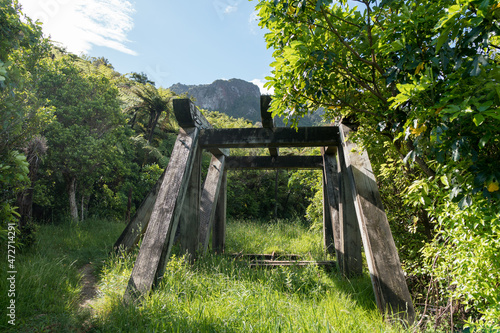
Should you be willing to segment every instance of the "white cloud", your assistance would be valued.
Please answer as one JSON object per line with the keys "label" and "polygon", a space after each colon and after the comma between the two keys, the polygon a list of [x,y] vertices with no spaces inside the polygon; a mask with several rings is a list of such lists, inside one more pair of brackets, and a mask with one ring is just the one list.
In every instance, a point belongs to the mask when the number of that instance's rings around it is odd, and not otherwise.
{"label": "white cloud", "polygon": [[133,27],[132,13],[135,11],[133,5],[128,1],[122,0],[20,0],[24,13],[34,20],[40,20],[43,24],[42,29],[46,35],[50,35],[52,40],[63,44],[70,53],[87,53],[91,50],[93,45],[108,47],[127,54],[138,55],[135,51],[126,46],[128,33]]}
{"label": "white cloud", "polygon": [[233,12],[236,12],[238,8],[236,5],[227,5],[224,10],[224,14],[229,14]]}
{"label": "white cloud", "polygon": [[274,92],[274,88],[269,89],[263,86],[266,82],[265,80],[259,79],[253,79],[255,80],[251,80],[250,82],[258,86],[260,90],[261,94],[272,95]]}
{"label": "white cloud", "polygon": [[260,28],[258,25],[259,21],[258,11],[253,11],[250,15],[248,21],[250,32],[255,35]]}
{"label": "white cloud", "polygon": [[240,3],[243,0],[214,0],[212,3],[217,14],[221,20],[225,20],[224,19],[225,16],[230,14],[236,12]]}

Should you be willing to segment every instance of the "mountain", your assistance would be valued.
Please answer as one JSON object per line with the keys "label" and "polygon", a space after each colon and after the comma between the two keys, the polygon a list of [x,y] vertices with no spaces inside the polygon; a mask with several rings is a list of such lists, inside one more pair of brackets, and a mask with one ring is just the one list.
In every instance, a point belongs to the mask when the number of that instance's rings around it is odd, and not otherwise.
{"label": "mountain", "polygon": [[219,111],[235,118],[245,118],[254,122],[260,122],[260,89],[255,84],[239,79],[231,79],[229,80],[217,80],[210,84],[198,85],[187,85],[179,83],[172,85],[169,89],[179,95],[186,93],[190,97],[192,97],[198,107],[211,111]]}
{"label": "mountain", "polygon": [[[232,79],[228,80],[217,80],[210,84],[196,85],[187,85],[179,83],[172,85],[169,89],[179,95],[186,94],[193,99],[196,105],[202,109],[224,113],[235,118],[244,118],[253,122],[261,122],[260,109],[260,89],[255,84],[239,79]],[[312,114],[306,116],[300,120],[299,126],[319,126],[322,122],[323,109],[319,109]],[[275,126],[280,127],[286,126],[281,118],[276,119]]]}

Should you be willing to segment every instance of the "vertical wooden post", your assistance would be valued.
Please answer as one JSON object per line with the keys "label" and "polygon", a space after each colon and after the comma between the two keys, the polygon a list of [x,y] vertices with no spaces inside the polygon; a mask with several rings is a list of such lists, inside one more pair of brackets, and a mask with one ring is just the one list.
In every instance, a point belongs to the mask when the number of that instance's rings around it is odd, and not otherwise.
{"label": "vertical wooden post", "polygon": [[200,223],[200,207],[201,185],[201,167],[202,149],[197,148],[194,152],[194,160],[190,179],[188,185],[187,192],[184,200],[183,209],[179,219],[180,238],[181,252],[189,254],[191,260],[195,259],[197,254],[198,246]]}
{"label": "vertical wooden post", "polygon": [[147,195],[126,227],[114,245],[114,249],[117,250],[122,249],[128,251],[134,247],[138,243],[140,236],[144,234],[149,223],[150,217],[155,204],[157,195],[163,181],[165,174],[165,170],[156,183]]}
{"label": "vertical wooden post", "polygon": [[[323,238],[324,246],[326,253],[334,255],[336,252],[337,246],[333,243],[338,240],[340,235],[339,231],[338,206],[337,208],[335,198],[330,201],[329,196],[329,192],[328,188],[329,184],[325,171],[322,172],[323,178]],[[339,262],[339,255],[337,252],[337,262]],[[332,216],[337,220],[333,222]]]}
{"label": "vertical wooden post", "polygon": [[339,215],[341,220],[340,227],[340,244],[342,255],[339,265],[343,268],[341,270],[345,276],[350,277],[356,276],[362,274],[362,243],[358,221],[355,211],[352,193],[352,187],[349,181],[349,170],[346,165],[343,148],[342,146],[338,148],[338,160],[340,168],[340,196]]}
{"label": "vertical wooden post", "polygon": [[128,302],[136,300],[147,294],[163,274],[166,260],[170,254],[173,240],[183,206],[185,194],[189,183],[198,145],[199,128],[188,128],[180,131],[174,146],[168,166],[152,212],[149,224],[147,229],[126,290],[124,296],[124,301]]}
{"label": "vertical wooden post", "polygon": [[204,185],[201,198],[200,215],[200,223],[199,244],[200,250],[204,253],[206,253],[208,246],[210,232],[214,224],[214,220],[221,187],[222,180],[225,173],[225,156],[223,155],[216,156],[214,155],[211,160],[207,176]]}
{"label": "vertical wooden post", "polygon": [[415,313],[397,251],[383,206],[371,165],[366,151],[359,152],[353,151],[357,148],[356,144],[346,140],[350,130],[345,125],[341,125],[342,148],[338,150],[344,157],[349,180],[346,186],[350,185],[352,190],[352,197],[354,204],[370,274],[378,308],[383,313],[388,312],[391,317],[397,317],[411,324],[415,321]]}
{"label": "vertical wooden post", "polygon": [[212,235],[212,247],[214,252],[219,254],[224,252],[225,244],[226,215],[227,191],[227,171],[224,171],[223,174],[220,187],[219,197],[217,201],[217,206],[216,208],[214,225]]}

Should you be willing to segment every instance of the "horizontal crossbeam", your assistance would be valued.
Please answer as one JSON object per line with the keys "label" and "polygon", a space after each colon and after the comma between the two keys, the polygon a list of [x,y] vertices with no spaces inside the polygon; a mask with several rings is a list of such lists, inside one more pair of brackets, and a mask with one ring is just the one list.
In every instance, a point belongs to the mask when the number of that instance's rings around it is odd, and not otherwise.
{"label": "horizontal crossbeam", "polygon": [[226,158],[226,168],[229,169],[321,169],[323,165],[321,156],[279,156],[275,157],[265,156],[231,156]]}
{"label": "horizontal crossbeam", "polygon": [[309,147],[332,146],[337,146],[340,141],[338,127],[332,126],[330,127],[300,127],[297,129],[281,127],[269,129],[265,128],[249,128],[227,129],[204,129],[201,131],[200,142],[201,146],[206,149],[217,148],[255,148],[259,147],[268,148],[291,147]]}

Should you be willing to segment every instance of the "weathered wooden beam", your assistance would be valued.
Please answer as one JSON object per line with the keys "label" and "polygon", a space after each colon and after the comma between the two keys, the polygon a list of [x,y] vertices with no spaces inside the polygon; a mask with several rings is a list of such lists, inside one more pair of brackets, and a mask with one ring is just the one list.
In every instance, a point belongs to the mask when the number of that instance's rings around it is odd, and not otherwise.
{"label": "weathered wooden beam", "polygon": [[215,216],[222,180],[224,174],[226,157],[224,155],[214,156],[213,154],[202,192],[200,210],[200,222],[199,243],[199,247],[203,253],[206,253],[208,246],[211,228],[213,228]]}
{"label": "weathered wooden beam", "polygon": [[341,144],[338,148],[339,153],[338,158],[340,169],[340,198],[339,213],[341,222],[340,225],[340,247],[343,254],[342,259],[338,262],[341,265],[343,274],[348,277],[358,276],[362,274],[362,243],[358,220],[356,216],[351,183],[349,182],[351,171],[346,165],[344,148]]}
{"label": "weathered wooden beam", "polygon": [[[194,103],[189,99],[174,99],[173,104],[174,114],[178,123],[180,127],[185,129],[190,128],[196,127],[200,129],[212,129],[213,127],[209,122],[203,115],[196,107]],[[208,150],[216,155],[222,154],[228,156],[229,154],[229,149],[220,149],[217,147],[212,147]]]}
{"label": "weathered wooden beam", "polygon": [[253,254],[233,253],[235,254],[230,254],[230,256],[237,259],[240,258],[248,259],[253,260],[271,260],[282,259],[287,258],[285,259],[297,261],[301,259],[302,257],[301,255],[295,254],[282,254],[278,253],[266,254]]}
{"label": "weathered wooden beam", "polygon": [[184,199],[190,179],[197,148],[200,130],[196,127],[180,131],[174,146],[168,166],[151,215],[150,220],[124,295],[124,301],[128,303],[146,295],[163,274],[166,260],[169,256],[181,212],[183,207]]}
{"label": "weathered wooden beam", "polygon": [[280,156],[276,157],[264,156],[230,156],[226,158],[226,168],[229,169],[321,169],[323,164],[322,157],[320,156]]}
{"label": "weathered wooden beam", "polygon": [[180,127],[185,128],[189,128],[196,127],[200,129],[205,129],[212,128],[212,126],[209,122],[201,113],[190,99],[174,99],[173,104],[174,114],[178,123]]}
{"label": "weathered wooden beam", "polygon": [[145,232],[149,222],[150,218],[156,199],[159,190],[163,181],[165,174],[165,170],[152,189],[151,189],[122,233],[115,243],[113,247],[116,251],[121,250],[130,251],[134,246],[138,244],[140,238]]}
{"label": "weathered wooden beam", "polygon": [[270,106],[271,100],[271,96],[269,95],[261,95],[260,100],[260,108],[262,123],[262,127],[267,128],[272,128],[275,126],[274,121],[272,115],[268,110]]}
{"label": "weathered wooden beam", "polygon": [[336,266],[336,261],[288,261],[266,260],[256,260],[250,263],[250,267],[255,268],[261,267],[266,268],[274,268],[282,266],[291,266],[304,267],[312,265],[317,266],[326,266],[332,268]]}
{"label": "weathered wooden beam", "polygon": [[366,151],[358,152],[356,144],[346,141],[350,131],[347,126],[342,125],[341,133],[343,144],[339,152],[344,157],[349,179],[349,183],[352,189],[352,196],[359,227],[378,308],[383,313],[389,313],[391,317],[398,317],[412,325],[415,319],[415,313],[412,301],[401,266],[400,261],[396,247],[383,206],[371,165]]}
{"label": "weathered wooden beam", "polygon": [[261,128],[218,129],[205,129],[201,131],[200,144],[205,148],[227,148],[284,147],[308,147],[335,146],[339,144],[339,132],[338,127],[300,127],[296,129],[284,127],[280,127],[271,129]]}
{"label": "weathered wooden beam", "polygon": [[344,161],[341,156],[338,162],[336,156],[328,154],[326,149],[321,149],[324,160],[324,173],[326,176],[326,186],[329,210],[330,215],[332,219],[335,243],[335,248],[340,272],[347,277],[359,276],[362,272],[362,266],[361,241],[359,229],[354,209],[349,211],[347,208],[353,208],[353,204],[352,198],[346,197],[346,193],[350,193],[350,186],[342,187],[342,180],[346,175],[346,171],[339,162]]}
{"label": "weathered wooden beam", "polygon": [[322,176],[323,180],[323,240],[325,249],[327,253],[332,254],[336,253],[337,263],[341,257],[342,259],[342,253],[340,250],[340,225],[338,201],[339,192],[338,183],[338,175],[337,166],[334,156],[326,155],[324,154],[324,150],[322,150],[323,156],[323,163],[324,167]]}
{"label": "weathered wooden beam", "polygon": [[217,202],[213,229],[212,234],[212,248],[213,252],[220,254],[224,252],[225,246],[226,217],[227,197],[227,173],[224,169],[220,186],[219,195]]}
{"label": "weathered wooden beam", "polygon": [[[260,107],[262,123],[262,127],[265,128],[271,129],[275,127],[274,119],[273,119],[272,115],[268,110],[270,106],[271,100],[271,96],[267,95],[262,95],[260,101]],[[274,157],[279,155],[279,150],[278,148],[270,147],[269,150],[270,155]]]}
{"label": "weathered wooden beam", "polygon": [[179,219],[180,241],[181,252],[189,255],[191,261],[197,258],[196,257],[198,249],[198,238],[200,227],[200,209],[201,187],[201,168],[202,150],[198,146],[193,153],[195,153],[193,165],[189,182],[183,205],[182,212]]}

